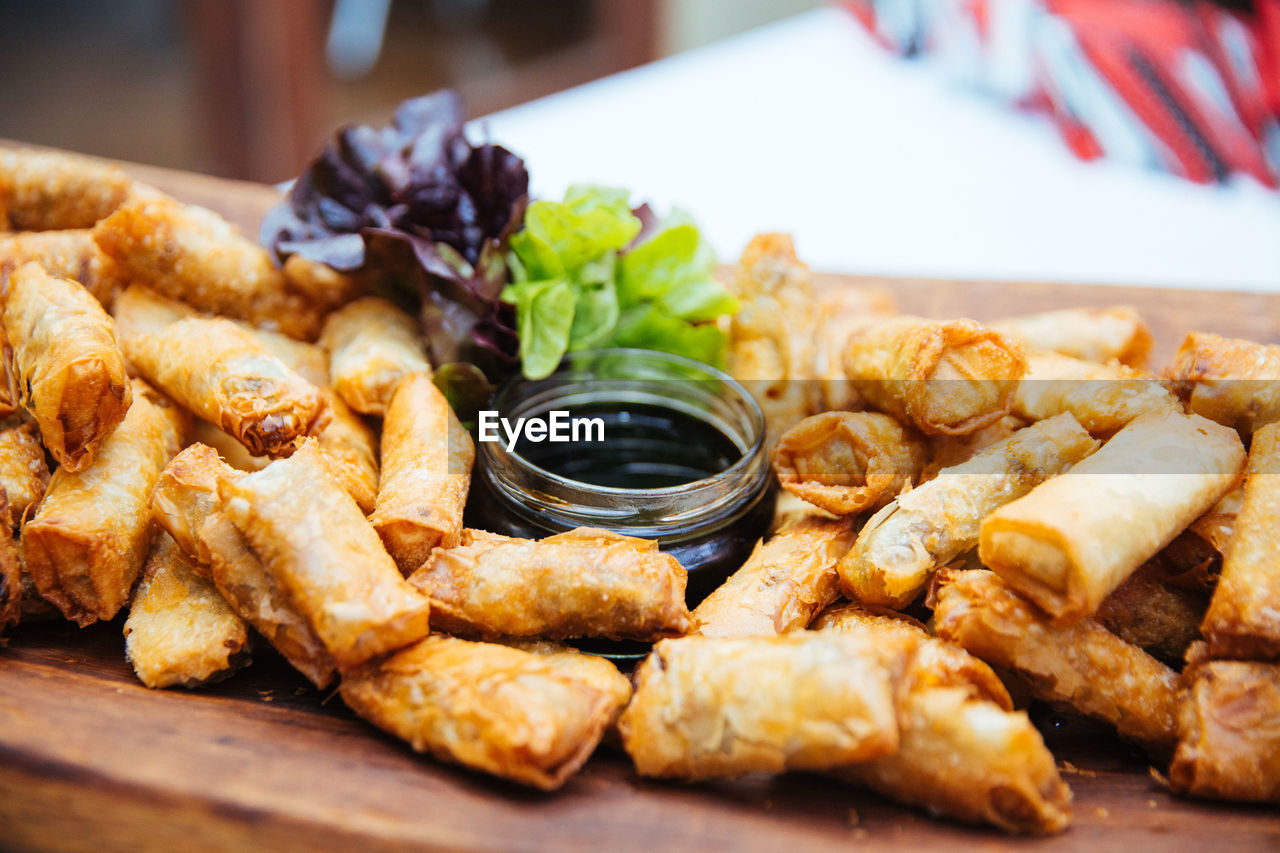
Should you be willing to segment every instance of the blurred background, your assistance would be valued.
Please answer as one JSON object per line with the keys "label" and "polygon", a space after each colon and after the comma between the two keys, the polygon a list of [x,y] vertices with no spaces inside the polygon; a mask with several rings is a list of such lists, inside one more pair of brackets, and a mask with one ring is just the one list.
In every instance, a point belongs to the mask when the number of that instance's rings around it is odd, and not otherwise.
{"label": "blurred background", "polygon": [[472,136],[501,143],[526,159],[535,196],[556,197],[577,180],[623,185],[662,208],[677,205],[693,213],[722,259],[734,258],[754,232],[773,229],[794,232],[801,256],[817,269],[878,275],[1042,280],[1280,291],[1280,0],[571,0],[0,0],[1,138],[248,180],[278,182],[296,175],[342,123],[384,124],[399,101],[446,86],[458,88],[470,108]]}

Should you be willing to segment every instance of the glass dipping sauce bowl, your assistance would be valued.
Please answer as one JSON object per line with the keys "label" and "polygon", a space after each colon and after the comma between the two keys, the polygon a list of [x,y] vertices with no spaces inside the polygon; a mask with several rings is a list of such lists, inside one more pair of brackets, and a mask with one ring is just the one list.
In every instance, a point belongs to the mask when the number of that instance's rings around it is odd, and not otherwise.
{"label": "glass dipping sauce bowl", "polygon": [[[652,453],[669,457],[654,460],[654,468],[671,480],[673,472],[697,469],[669,464],[679,456],[697,461],[702,440],[710,458],[717,447],[738,456],[727,467],[675,485],[635,488],[598,485],[541,467],[525,455],[547,456],[547,445],[520,444],[508,451],[506,434],[499,430],[499,441],[478,441],[477,468],[467,509],[467,525],[522,538],[540,538],[585,525],[658,541],[660,549],[673,555],[688,571],[687,601],[692,608],[742,564],[772,519],[775,497],[765,446],[764,417],[758,404],[738,381],[708,365],[668,353],[635,349],[602,349],[569,353],[555,373],[540,381],[515,377],[496,390],[489,407],[514,424],[516,418],[547,417],[551,411],[568,411],[570,418],[638,410],[690,426],[688,437],[655,430]],[[610,449],[610,427],[639,423],[628,414],[606,419],[604,443],[572,446],[566,456],[590,467],[599,459],[594,479],[619,479],[629,457],[643,470],[646,445],[641,433]]]}

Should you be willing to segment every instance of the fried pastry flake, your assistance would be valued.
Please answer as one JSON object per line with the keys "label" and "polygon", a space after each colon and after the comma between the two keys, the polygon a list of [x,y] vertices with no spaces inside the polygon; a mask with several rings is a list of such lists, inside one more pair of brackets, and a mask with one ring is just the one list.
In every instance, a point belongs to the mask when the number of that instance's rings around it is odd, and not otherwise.
{"label": "fried pastry flake", "polygon": [[40,427],[43,443],[64,468],[81,471],[91,464],[100,446],[123,419],[130,405],[131,392],[123,358],[115,336],[112,319],[101,306],[80,284],[51,276],[36,263],[28,263],[11,274],[0,298],[0,316],[14,380],[21,393],[21,402]]}
{"label": "fried pastry flake", "polygon": [[410,373],[430,374],[431,370],[417,320],[391,303],[378,297],[366,297],[345,305],[327,317],[319,342],[330,354],[330,383],[351,408],[363,414],[384,415],[399,382]]}
{"label": "fried pastry flake", "polygon": [[854,515],[870,508],[882,506],[917,479],[925,463],[925,446],[919,436],[890,416],[872,412],[832,412],[807,417],[784,433],[773,452],[773,466],[782,488],[820,508],[837,515]]}
{"label": "fried pastry flake", "polygon": [[573,637],[649,640],[682,635],[693,627],[685,602],[686,571],[673,556],[659,551],[656,542],[591,528],[580,528],[538,540],[525,540],[476,531],[464,531],[461,544],[452,548],[437,548],[408,581],[431,598],[433,628],[464,637],[494,639],[501,637],[559,639]]}
{"label": "fried pastry flake", "polygon": [[995,510],[982,523],[978,553],[984,563],[1056,619],[1065,622],[1094,613],[1104,598],[1235,486],[1246,458],[1237,433],[1201,417],[1173,412],[1153,412],[1138,417],[1065,476],[1050,479],[1026,495]]}
{"label": "fried pastry flake", "polygon": [[901,496],[870,518],[862,529],[853,547],[837,566],[843,590],[851,598],[872,605],[902,607],[919,597],[934,572],[977,544],[983,519],[1000,507],[1025,494],[1094,452],[1098,445],[1069,414],[1062,414],[1017,432],[957,466],[940,471],[936,477]]}
{"label": "fried pastry flake", "polygon": [[1141,369],[1145,367],[1153,345],[1153,338],[1149,327],[1134,308],[1129,306],[1112,306],[1104,308],[1071,308],[1006,318],[988,323],[991,327],[1020,341],[1029,347],[1053,351],[1073,358],[1103,364],[1115,361],[1132,368]]}
{"label": "fried pastry flake", "polygon": [[98,221],[108,216],[123,203],[130,193],[132,182],[119,168],[91,159],[60,152],[18,149],[0,151],[0,227],[18,231],[37,231],[92,228]]}
{"label": "fried pastry flake", "polygon": [[557,790],[586,762],[626,699],[618,679],[600,680],[601,669],[591,664],[589,673],[575,656],[558,654],[536,654],[507,646],[434,635],[342,678],[341,694],[345,703],[361,717],[410,743],[414,750],[544,790]]}
{"label": "fried pastry flake", "polygon": [[137,378],[132,381],[132,403],[122,423],[106,438],[91,465],[77,472],[63,466],[54,473],[43,501],[22,530],[21,543],[25,564],[42,596],[82,627],[101,619],[110,620],[125,604],[147,556],[155,530],[150,513],[151,492],[167,463],[183,446],[187,423],[185,412]]}
{"label": "fried pastry flake", "polygon": [[197,574],[174,540],[163,531],[156,538],[130,608],[124,629],[126,655],[140,681],[150,689],[174,686],[194,687],[224,678],[248,663],[249,639],[245,623],[236,615],[214,584]]}

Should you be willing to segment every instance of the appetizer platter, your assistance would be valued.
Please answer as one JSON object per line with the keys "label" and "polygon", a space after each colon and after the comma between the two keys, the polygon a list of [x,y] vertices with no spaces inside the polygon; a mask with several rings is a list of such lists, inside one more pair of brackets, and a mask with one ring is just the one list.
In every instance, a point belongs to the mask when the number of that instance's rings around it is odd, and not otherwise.
{"label": "appetizer platter", "polygon": [[[1268,848],[1280,843],[1280,541],[1280,395],[1280,295],[1034,284],[896,280],[810,274],[785,234],[760,234],[733,266],[717,268],[685,213],[658,217],[623,191],[574,187],[561,202],[529,201],[523,167],[503,148],[467,144],[456,106],[439,98],[407,103],[390,128],[348,130],[282,198],[276,189],[0,145],[0,326],[4,333],[3,513],[13,532],[0,550],[0,845],[22,849],[209,848],[408,849],[918,847]],[[522,462],[532,445],[476,442],[475,410],[505,400],[569,400],[581,381],[626,389],[633,419],[659,398],[639,393],[662,370],[669,404],[718,435],[687,440],[696,449],[727,447],[724,465],[674,481],[670,464],[595,490],[614,502],[561,506],[583,483]],[[699,535],[619,512],[617,496],[687,513],[704,480],[725,508]],[[426,139],[436,146],[431,175],[454,170],[448,216],[413,182]],[[368,176],[409,189],[388,195]]]}

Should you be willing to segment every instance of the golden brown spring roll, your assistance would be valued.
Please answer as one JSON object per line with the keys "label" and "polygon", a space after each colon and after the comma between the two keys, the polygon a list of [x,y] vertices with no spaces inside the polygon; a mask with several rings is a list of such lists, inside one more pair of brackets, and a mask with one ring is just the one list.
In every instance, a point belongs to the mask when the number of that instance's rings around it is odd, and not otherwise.
{"label": "golden brown spring roll", "polygon": [[1181,405],[1159,381],[1131,368],[1116,364],[1098,364],[1043,350],[1030,350],[1028,354],[1028,368],[1018,388],[1012,412],[1020,418],[1032,422],[1069,411],[1092,435],[1111,435],[1140,415],[1148,412],[1181,411]]}
{"label": "golden brown spring roll", "polygon": [[984,517],[1093,453],[1098,445],[1069,414],[1063,414],[1019,431],[958,466],[942,470],[935,478],[903,495],[869,519],[850,552],[837,564],[843,590],[850,598],[870,604],[901,608],[917,598],[927,585],[934,571],[976,545]]}
{"label": "golden brown spring roll", "polygon": [[467,496],[475,451],[470,434],[462,427],[446,399],[426,373],[412,373],[398,384],[386,413],[381,441],[381,471],[375,510],[370,519],[389,551],[406,576],[421,567],[436,546],[448,548],[457,544],[462,527],[462,515]]}
{"label": "golden brown spring roll", "polygon": [[123,422],[107,438],[90,466],[77,472],[63,466],[54,473],[43,501],[21,532],[21,545],[25,562],[42,596],[82,627],[100,619],[109,620],[122,608],[143,566],[155,531],[150,514],[150,494],[167,462],[182,448],[188,420],[180,408],[136,378],[132,383],[132,403]]}
{"label": "golden brown spring roll", "polygon": [[1280,664],[1253,662],[1210,660],[1192,664],[1185,673],[1179,708],[1179,743],[1169,772],[1170,786],[1177,793],[1202,798],[1280,803]]}
{"label": "golden brown spring roll", "polygon": [[1075,358],[1098,363],[1115,362],[1138,369],[1145,368],[1153,343],[1151,331],[1135,309],[1129,306],[1113,306],[1106,308],[1071,308],[1006,318],[988,323],[991,327],[1022,342],[1027,346],[1056,352]]}
{"label": "golden brown spring roll", "polygon": [[375,297],[366,297],[350,303],[335,311],[326,319],[319,342],[330,353],[330,383],[352,409],[363,414],[383,415],[390,403],[392,395],[402,378],[412,373],[430,374],[430,368],[417,320],[388,301]]}
{"label": "golden brown spring roll", "polygon": [[37,262],[52,276],[77,281],[103,305],[110,305],[115,293],[126,284],[120,270],[96,245],[89,230],[62,231],[26,232],[0,235],[0,282],[16,269],[30,262]]}
{"label": "golden brown spring roll", "polygon": [[309,440],[291,458],[276,461],[264,469],[233,480],[223,479],[217,484],[223,512],[241,534],[264,567],[306,617],[342,672],[358,666],[374,657],[408,645],[428,634],[429,601],[405,581],[353,499],[331,480],[313,440]]}
{"label": "golden brown spring roll", "polygon": [[817,312],[818,331],[815,375],[821,379],[821,407],[826,410],[852,411],[864,408],[862,401],[846,377],[843,364],[843,353],[850,335],[873,317],[887,317],[898,313],[896,303],[891,294],[878,288],[845,285],[834,290],[819,302]]}
{"label": "golden brown spring roll", "polygon": [[0,430],[0,486],[6,494],[12,523],[18,525],[41,500],[48,486],[50,475],[46,462],[44,450],[32,424],[22,423]]}
{"label": "golden brown spring roll", "polygon": [[417,751],[548,791],[561,787],[588,759],[624,700],[616,682],[602,687],[549,657],[497,644],[471,642],[449,637],[433,636],[342,678],[342,699],[356,714],[408,742]]}
{"label": "golden brown spring roll", "polygon": [[1144,562],[1171,542],[1178,534],[1235,486],[1246,457],[1237,433],[1198,416],[1175,413],[1151,413],[1138,417],[1109,440],[1099,451],[1075,466],[1067,476],[1050,479],[1020,499],[996,509],[982,524],[979,547],[980,560],[1059,621],[1069,621],[1095,612],[1100,602]]}
{"label": "golden brown spring roll", "polygon": [[63,153],[24,149],[0,151],[0,206],[7,209],[8,228],[17,231],[33,231],[92,228],[96,222],[112,213],[128,196],[132,182],[119,168],[91,159]]}
{"label": "golden brown spring roll", "polygon": [[431,598],[433,628],[468,638],[537,637],[552,639],[583,637],[648,640],[681,635],[691,630],[692,620],[685,604],[686,571],[673,557],[659,551],[656,542],[589,528],[581,528],[536,541],[465,530],[460,546],[438,549],[408,581]]}
{"label": "golden brown spring roll", "polygon": [[835,771],[837,778],[866,785],[896,799],[968,822],[990,823],[1012,833],[1048,834],[1064,830],[1071,819],[1071,792],[1059,776],[1054,759],[1025,713],[1013,711],[1007,690],[990,667],[957,646],[929,636],[923,629],[900,616],[875,614],[855,603],[829,609],[815,622],[814,629],[865,633],[870,639],[904,633],[915,636],[920,644],[909,665],[899,701],[900,741],[898,752]]}
{"label": "golden brown spring roll", "polygon": [[1280,345],[1267,345],[1243,339],[1232,339],[1209,333],[1191,332],[1175,354],[1173,366],[1165,372],[1187,400],[1188,411],[1233,428],[1246,435],[1266,425],[1280,420]]}
{"label": "golden brown spring roll", "polygon": [[325,264],[308,260],[300,255],[290,255],[282,266],[282,272],[291,287],[317,304],[329,307],[341,305],[360,297],[367,289],[366,284],[357,277],[341,273]]}
{"label": "golden brown spring roll", "polygon": [[236,615],[212,583],[197,574],[173,539],[162,531],[156,538],[130,608],[124,629],[126,655],[140,681],[150,689],[174,686],[194,687],[224,678],[248,663],[249,639],[245,623]]}
{"label": "golden brown spring roll", "polygon": [[1018,418],[1010,415],[971,434],[960,436],[936,435],[926,437],[929,460],[919,478],[920,483],[933,479],[940,471],[966,462],[993,445],[1008,438],[1028,424]]}
{"label": "golden brown spring roll", "polygon": [[135,369],[187,408],[237,438],[254,455],[284,456],[292,453],[295,439],[323,426],[329,415],[322,393],[275,357],[251,333],[224,319],[192,317],[179,320],[155,331],[127,337],[123,342],[125,353]]}
{"label": "golden brown spring roll", "polygon": [[1055,627],[1052,622],[993,573],[985,570],[941,571],[936,578],[933,590],[934,627],[939,637],[954,642],[988,663],[1021,675],[1037,698],[1070,708],[1114,725],[1121,735],[1134,740],[1159,757],[1169,753],[1176,739],[1176,707],[1177,673],[1137,647],[1118,638],[1090,617],[1064,627]]}
{"label": "golden brown spring roll", "polygon": [[43,443],[63,467],[76,472],[89,466],[102,443],[123,419],[132,399],[123,358],[117,343],[111,318],[102,307],[80,284],[51,276],[33,262],[11,273],[0,306],[0,321],[8,347],[13,375],[21,392],[21,402],[40,427]]}
{"label": "golden brown spring roll", "polygon": [[843,367],[855,390],[871,405],[931,434],[969,434],[1009,415],[1026,363],[1021,344],[972,320],[936,321],[903,315],[869,321],[851,335],[843,355]]}
{"label": "golden brown spring roll", "polygon": [[905,428],[890,416],[873,412],[827,412],[806,418],[783,434],[773,452],[773,466],[782,488],[812,504],[837,515],[854,515],[870,508],[884,505],[918,477],[925,462],[925,445],[913,429]]}
{"label": "golden brown spring roll", "polygon": [[9,627],[18,623],[22,619],[24,593],[22,561],[17,541],[11,532],[14,521],[2,489],[0,489],[0,636]]}
{"label": "golden brown spring roll", "polygon": [[325,308],[291,287],[283,273],[274,266],[266,250],[239,234],[236,229],[212,211],[181,203],[156,193],[136,194],[94,228],[94,237],[99,247],[121,267],[131,279],[206,312],[232,317],[304,340],[313,340],[319,332]]}
{"label": "golden brown spring roll", "polygon": [[162,473],[152,495],[152,514],[157,522],[193,561],[193,570],[212,581],[233,610],[274,646],[294,667],[321,689],[333,681],[336,663],[309,622],[279,583],[268,573],[239,532],[222,511],[218,488],[220,481],[234,481],[245,475],[222,462],[212,448],[195,443],[178,454]]}
{"label": "golden brown spring roll", "polygon": [[695,636],[659,642],[636,670],[634,697],[618,722],[623,742],[640,775],[695,780],[737,776],[757,772],[779,773],[789,770],[826,770],[894,753],[900,744],[894,695],[915,642],[903,636],[875,638],[831,632],[800,631],[774,637],[716,638]]}
{"label": "golden brown spring roll", "polygon": [[696,632],[706,636],[771,636],[805,628],[819,612],[836,598],[839,586],[834,564],[849,550],[855,536],[852,519],[830,520],[807,518],[785,527],[767,540],[758,543],[743,565],[695,608],[692,614]]}
{"label": "golden brown spring roll", "polygon": [[1244,501],[1224,556],[1221,576],[1202,625],[1202,632],[1207,641],[1210,654],[1215,657],[1267,660],[1280,657],[1280,422],[1262,428],[1253,435],[1244,487]]}

